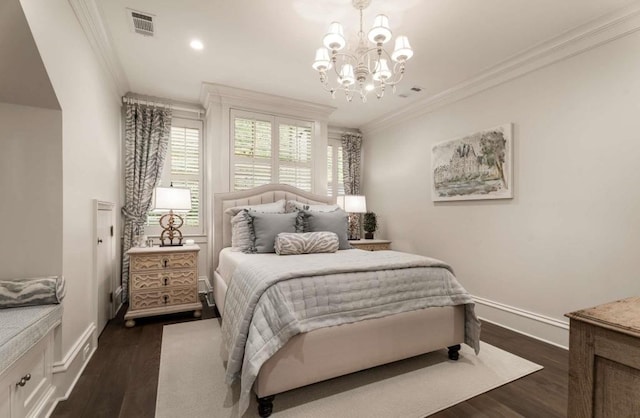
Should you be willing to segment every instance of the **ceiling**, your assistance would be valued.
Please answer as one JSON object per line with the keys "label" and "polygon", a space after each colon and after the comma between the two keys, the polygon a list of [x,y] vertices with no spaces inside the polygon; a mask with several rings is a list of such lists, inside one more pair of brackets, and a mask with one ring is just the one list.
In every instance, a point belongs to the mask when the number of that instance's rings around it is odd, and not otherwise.
{"label": "ceiling", "polygon": [[[364,14],[365,33],[378,13],[388,14],[394,34],[408,36],[416,55],[407,63],[406,74],[395,95],[387,94],[381,101],[371,96],[366,104],[355,99],[349,104],[339,92],[334,100],[322,89],[317,72],[311,68],[314,55],[330,22],[336,19],[343,24],[347,40],[354,39],[358,26],[358,13],[347,0],[140,0],[97,0],[115,50],[132,92],[192,103],[198,103],[202,82],[218,83],[338,107],[329,120],[333,126],[358,127],[409,104],[452,88],[516,54],[634,2],[629,0],[374,0]],[[156,35],[149,38],[136,34],[130,29],[126,7],[155,15]],[[188,45],[192,38],[200,38],[206,47],[201,51],[192,50]],[[423,87],[420,93],[410,92],[412,86]],[[410,93],[408,98],[398,97],[403,93]]]}

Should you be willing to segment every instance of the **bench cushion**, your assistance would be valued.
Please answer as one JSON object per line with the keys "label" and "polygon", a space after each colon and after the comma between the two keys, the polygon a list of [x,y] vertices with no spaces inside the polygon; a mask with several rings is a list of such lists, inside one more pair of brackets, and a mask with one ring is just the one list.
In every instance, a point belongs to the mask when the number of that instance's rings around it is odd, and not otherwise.
{"label": "bench cushion", "polygon": [[43,305],[4,309],[0,310],[0,375],[6,370],[18,359],[61,322],[62,316],[62,305]]}

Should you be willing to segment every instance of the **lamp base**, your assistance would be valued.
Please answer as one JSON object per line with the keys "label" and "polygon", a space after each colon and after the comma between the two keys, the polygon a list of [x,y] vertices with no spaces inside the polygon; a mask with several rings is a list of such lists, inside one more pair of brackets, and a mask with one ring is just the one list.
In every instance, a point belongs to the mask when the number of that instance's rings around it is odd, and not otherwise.
{"label": "lamp base", "polygon": [[[170,211],[169,214],[165,215],[160,218],[160,225],[164,228],[160,236],[160,247],[171,246],[183,246],[182,241],[182,234],[179,228],[183,225],[184,221],[182,217]],[[176,218],[180,222],[176,226]]]}

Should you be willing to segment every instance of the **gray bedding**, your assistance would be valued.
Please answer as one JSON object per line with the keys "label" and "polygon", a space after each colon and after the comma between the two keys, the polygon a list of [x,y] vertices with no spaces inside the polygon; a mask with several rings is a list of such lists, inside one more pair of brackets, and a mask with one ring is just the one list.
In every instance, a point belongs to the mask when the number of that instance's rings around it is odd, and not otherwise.
{"label": "gray bedding", "polygon": [[224,346],[222,352],[227,362],[226,382],[231,385],[237,378],[241,378],[240,414],[247,409],[252,386],[262,365],[294,335],[323,327],[334,326],[423,308],[440,306],[465,305],[465,342],[478,352],[480,323],[475,315],[473,299],[456,280],[450,267],[441,261],[416,255],[391,251],[370,252],[358,250],[346,250],[330,254],[313,254],[276,257],[255,257],[240,265],[234,273],[226,294],[222,328]]}

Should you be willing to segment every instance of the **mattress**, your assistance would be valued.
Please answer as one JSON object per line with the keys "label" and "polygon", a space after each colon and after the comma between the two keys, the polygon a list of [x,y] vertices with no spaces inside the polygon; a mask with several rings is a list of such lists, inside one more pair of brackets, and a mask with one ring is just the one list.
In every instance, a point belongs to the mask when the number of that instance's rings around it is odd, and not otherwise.
{"label": "mattress", "polygon": [[62,314],[62,305],[46,305],[1,309],[0,312],[0,375],[8,368],[52,329],[61,322]]}

